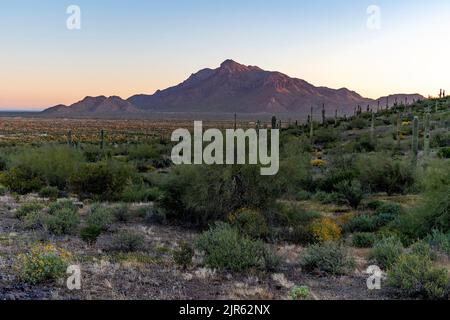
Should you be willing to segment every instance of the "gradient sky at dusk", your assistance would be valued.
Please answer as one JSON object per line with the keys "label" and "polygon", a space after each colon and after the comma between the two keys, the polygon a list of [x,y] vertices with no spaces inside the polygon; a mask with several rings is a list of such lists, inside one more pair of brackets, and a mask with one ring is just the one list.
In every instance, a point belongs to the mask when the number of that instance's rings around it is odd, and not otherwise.
{"label": "gradient sky at dusk", "polygon": [[[450,0],[325,1],[277,0],[174,0],[170,1],[74,0],[70,1],[40,0],[0,0],[0,109],[41,108],[61,103],[70,104],[88,95],[118,95],[125,98],[137,93],[149,93],[177,84],[201,68],[218,66],[223,60],[230,58],[247,65],[257,65],[264,69],[280,71],[294,77],[302,78],[314,84],[335,88],[346,87],[372,99],[391,93],[420,93],[424,95],[436,95],[441,87],[450,92]],[[66,8],[72,4],[80,6],[82,13],[82,30],[71,31],[66,28]],[[382,17],[381,31],[369,30],[366,26],[368,5],[380,5]]]}

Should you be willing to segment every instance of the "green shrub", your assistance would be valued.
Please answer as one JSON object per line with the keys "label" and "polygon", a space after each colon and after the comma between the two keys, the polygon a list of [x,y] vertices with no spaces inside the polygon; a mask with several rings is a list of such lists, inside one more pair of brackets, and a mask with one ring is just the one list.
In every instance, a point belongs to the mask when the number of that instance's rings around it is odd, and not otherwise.
{"label": "green shrub", "polygon": [[16,192],[20,194],[26,194],[31,192],[40,190],[45,184],[43,178],[29,168],[24,166],[18,166],[10,169],[0,176],[0,183],[8,187],[11,191]]}
{"label": "green shrub", "polygon": [[203,227],[216,221],[225,221],[229,213],[245,207],[257,209],[266,209],[274,206],[275,200],[279,194],[279,188],[275,184],[273,176],[261,176],[259,166],[211,166],[206,165],[202,166],[180,166],[173,168],[161,185],[163,195],[158,202],[160,207],[164,210],[168,219],[174,222],[182,222],[189,225]]}
{"label": "green shrub", "polygon": [[402,213],[402,209],[401,205],[394,203],[383,202],[379,204],[376,209],[376,213],[377,215],[384,214],[390,214],[394,216],[397,216],[401,214]]}
{"label": "green shrub", "polygon": [[101,161],[103,162],[83,164],[80,169],[70,177],[70,185],[73,191],[83,198],[92,197],[99,200],[118,200],[129,183],[130,183],[133,172],[131,168],[126,164],[116,161]]}
{"label": "green shrub", "polygon": [[51,215],[55,215],[56,214],[60,211],[64,209],[70,210],[71,211],[75,213],[78,211],[78,207],[70,200],[65,199],[63,200],[57,201],[50,204],[48,209],[48,213]]}
{"label": "green shrub", "polygon": [[428,235],[425,239],[426,242],[435,250],[446,254],[450,254],[450,232],[446,234],[441,232],[437,230],[433,230],[431,234]]}
{"label": "green shrub", "polygon": [[394,237],[387,237],[389,238],[384,238],[377,242],[375,244],[373,248],[370,253],[370,259],[376,263],[379,267],[387,269],[391,267],[398,259],[401,254],[402,254],[404,250],[403,246],[401,242],[398,238]]}
{"label": "green shrub", "polygon": [[20,280],[28,283],[35,284],[55,280],[64,276],[70,260],[70,255],[67,251],[57,248],[52,245],[37,245],[32,247],[29,252],[19,255],[16,262],[15,267],[16,272]]}
{"label": "green shrub", "polygon": [[100,204],[95,204],[91,206],[91,207],[86,218],[86,225],[91,227],[95,227],[103,231],[107,231],[114,220],[113,210],[112,209]]}
{"label": "green shrub", "polygon": [[378,227],[377,220],[376,216],[368,215],[357,215],[349,220],[344,226],[344,231],[348,233],[359,232],[373,232],[377,231]]}
{"label": "green shrub", "polygon": [[144,184],[132,185],[128,186],[124,189],[120,198],[123,202],[143,202],[156,201],[163,195],[159,188],[155,187],[150,188],[145,186]]}
{"label": "green shrub", "polygon": [[445,159],[449,159],[450,157],[450,147],[444,147],[446,148],[441,148],[438,152],[438,156],[441,158]]}
{"label": "green shrub", "polygon": [[21,205],[21,207],[16,211],[15,216],[20,219],[21,219],[25,218],[28,214],[37,212],[41,212],[44,208],[44,205],[38,202],[29,202]]}
{"label": "green shrub", "polygon": [[192,260],[194,256],[194,250],[191,245],[190,246],[187,242],[183,241],[184,242],[181,242],[178,249],[173,252],[173,257],[175,264],[185,269],[191,265],[192,264]]}
{"label": "green shrub", "polygon": [[362,155],[358,162],[358,167],[361,174],[360,179],[363,186],[373,192],[385,192],[389,195],[398,194],[405,194],[414,184],[416,180],[416,174],[414,168],[411,163],[405,160],[401,161],[392,159],[392,156],[388,154],[377,154],[372,156]]}
{"label": "green shrub", "polygon": [[116,251],[129,252],[141,251],[145,248],[144,237],[140,234],[130,231],[118,231],[120,232],[114,235],[111,243],[110,250]]}
{"label": "green shrub", "polygon": [[233,226],[237,227],[239,231],[243,234],[248,236],[252,238],[262,238],[266,237],[269,233],[269,229],[266,220],[264,216],[260,211],[244,208],[237,211],[233,213],[229,216],[229,221]]}
{"label": "green shrub", "polygon": [[53,199],[57,199],[59,194],[59,191],[57,187],[45,186],[47,187],[42,188],[39,193],[40,197]]}
{"label": "green shrub", "polygon": [[263,242],[257,240],[253,240],[240,234],[238,230],[230,225],[221,223],[200,235],[196,241],[196,247],[201,251],[205,253],[205,261],[206,265],[212,268],[223,269],[237,272],[241,272],[253,268],[263,269],[267,267],[267,263],[266,259],[267,255]]}
{"label": "green shrub", "polygon": [[293,300],[300,300],[307,299],[310,295],[310,291],[309,287],[305,286],[295,286],[290,290],[289,295],[289,297]]}
{"label": "green shrub", "polygon": [[124,204],[119,204],[112,208],[113,213],[112,213],[115,218],[116,221],[122,222],[126,222],[130,220],[132,216],[132,213],[130,209],[129,205],[122,203]]}
{"label": "green shrub", "polygon": [[412,245],[410,246],[409,251],[411,253],[418,256],[422,257],[425,259],[434,260],[437,258],[436,254],[432,249],[430,245],[425,241],[417,241]]}
{"label": "green shrub", "polygon": [[444,299],[448,296],[447,288],[449,280],[447,270],[445,269],[434,268],[432,265],[431,260],[418,255],[410,254],[404,254],[399,257],[397,261],[388,272],[388,281],[389,285],[400,290],[400,293],[408,297],[416,297],[421,296],[428,299]]}
{"label": "green shrub", "polygon": [[357,209],[359,205],[364,198],[365,197],[365,193],[361,185],[361,183],[357,180],[353,180],[351,181],[342,181],[338,183],[335,187],[337,191],[347,202],[352,208]]}
{"label": "green shrub", "polygon": [[79,216],[77,212],[72,210],[69,208],[62,208],[49,215],[45,216],[44,221],[44,227],[51,233],[55,235],[73,234],[76,230],[80,222]]}
{"label": "green shrub", "polygon": [[97,226],[93,225],[88,225],[80,230],[80,235],[81,239],[89,244],[93,244],[95,243],[102,232],[102,229]]}
{"label": "green shrub", "polygon": [[62,190],[66,187],[69,177],[76,172],[83,159],[82,154],[77,150],[68,146],[52,145],[35,148],[22,148],[17,154],[12,155],[10,160],[14,167],[20,168],[36,179],[35,183],[39,182],[43,182],[39,188],[37,187],[28,191],[38,191],[45,185],[55,186]]}
{"label": "green shrub", "polygon": [[373,246],[377,238],[375,234],[371,233],[354,233],[352,237],[352,243],[354,247],[361,248],[369,248]]}
{"label": "green shrub", "polygon": [[0,196],[2,196],[6,195],[6,194],[8,190],[6,187],[0,184]]}
{"label": "green shrub", "polygon": [[310,246],[300,258],[300,265],[305,272],[315,272],[326,273],[336,275],[341,275],[352,271],[355,266],[354,260],[349,256],[346,248],[340,244],[335,242],[327,242]]}

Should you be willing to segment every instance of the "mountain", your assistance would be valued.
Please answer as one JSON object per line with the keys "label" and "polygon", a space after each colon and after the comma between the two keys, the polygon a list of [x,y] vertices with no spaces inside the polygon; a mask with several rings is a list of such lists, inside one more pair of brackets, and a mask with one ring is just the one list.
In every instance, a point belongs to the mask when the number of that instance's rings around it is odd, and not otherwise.
{"label": "mountain", "polygon": [[[317,114],[324,103],[328,113],[337,109],[342,113],[351,114],[357,105],[365,107],[369,105],[374,107],[378,104],[377,100],[366,98],[346,88],[334,89],[323,87],[317,87],[303,80],[289,77],[281,72],[267,71],[255,66],[246,66],[231,60],[226,60],[216,69],[204,69],[192,75],[182,83],[164,90],[158,90],[153,95],[141,94],[135,95],[126,100],[116,97],[88,97],[70,106],[58,106],[45,110],[43,114],[62,116],[117,114],[171,112],[196,113],[260,113],[277,114],[284,113],[304,115],[310,112],[311,105]],[[399,103],[406,98],[410,101],[424,98],[419,95],[393,95],[388,98],[391,107],[397,97]],[[380,100],[380,104],[385,107],[386,103]]]}
{"label": "mountain", "polygon": [[90,97],[89,96],[69,106],[62,105],[58,105],[47,109],[42,112],[45,115],[69,116],[74,115],[88,115],[97,114],[102,115],[113,114],[136,113],[140,111],[137,108],[129,102],[117,96],[105,97],[106,96]]}

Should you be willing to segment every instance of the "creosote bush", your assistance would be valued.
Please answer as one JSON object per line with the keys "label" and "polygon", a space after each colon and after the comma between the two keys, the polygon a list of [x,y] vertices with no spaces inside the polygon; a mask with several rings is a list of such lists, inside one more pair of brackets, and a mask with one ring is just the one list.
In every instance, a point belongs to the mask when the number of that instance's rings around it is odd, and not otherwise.
{"label": "creosote bush", "polygon": [[404,252],[404,248],[401,242],[398,238],[394,237],[388,237],[380,240],[381,241],[376,242],[373,248],[370,253],[370,259],[380,267],[386,269],[390,268],[394,264],[395,264],[399,257]]}
{"label": "creosote bush", "polygon": [[266,237],[269,233],[269,229],[265,218],[263,214],[259,211],[246,208],[243,208],[229,215],[228,219],[230,223],[238,228],[241,233],[248,236],[252,238],[262,238]]}
{"label": "creosote bush", "polygon": [[267,253],[267,249],[261,241],[257,240],[253,240],[241,234],[238,229],[227,224],[219,223],[207,231],[200,235],[196,241],[196,247],[205,254],[205,262],[208,267],[237,272],[242,272],[252,268],[259,269],[266,269],[267,266],[273,267],[272,262],[275,260]]}
{"label": "creosote bush", "polygon": [[360,233],[354,233],[352,236],[352,243],[354,247],[361,248],[369,248],[373,246],[377,239],[376,235],[372,233],[367,233],[364,232]]}
{"label": "creosote bush", "polygon": [[421,297],[428,299],[446,299],[448,296],[448,286],[449,282],[448,271],[444,268],[435,268],[429,258],[415,254],[402,254],[390,269],[388,273],[388,282],[390,286],[399,289],[400,293],[405,296],[414,298]]}
{"label": "creosote bush", "polygon": [[184,269],[188,267],[192,264],[192,260],[194,256],[194,250],[192,246],[188,243],[184,241],[182,242],[181,242],[178,249],[174,250],[173,255],[174,262],[179,266]]}
{"label": "creosote bush", "polygon": [[118,232],[118,233],[114,235],[109,249],[112,251],[132,252],[144,250],[145,245],[144,238],[141,234],[131,231],[127,230],[123,230]]}
{"label": "creosote bush", "polygon": [[337,275],[342,275],[353,271],[355,266],[355,262],[352,257],[350,257],[346,248],[342,244],[335,242],[327,242],[310,246],[300,258],[300,265],[305,272],[316,272]]}

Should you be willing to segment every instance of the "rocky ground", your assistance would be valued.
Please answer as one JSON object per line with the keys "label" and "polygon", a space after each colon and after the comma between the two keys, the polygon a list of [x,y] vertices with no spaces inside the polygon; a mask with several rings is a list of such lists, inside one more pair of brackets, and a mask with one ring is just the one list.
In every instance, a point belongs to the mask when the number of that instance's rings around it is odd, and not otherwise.
{"label": "rocky ground", "polygon": [[[4,196],[0,198],[0,300],[31,299],[217,299],[288,299],[289,289],[295,285],[307,285],[311,290],[311,299],[387,299],[393,297],[387,289],[368,291],[366,284],[367,275],[363,273],[367,266],[365,250],[353,250],[356,257],[358,266],[352,275],[339,277],[326,277],[303,273],[297,266],[298,256],[303,249],[293,245],[279,245],[274,248],[282,258],[282,264],[277,273],[263,273],[256,271],[245,274],[234,274],[215,271],[202,267],[200,258],[196,257],[195,266],[187,270],[178,269],[172,260],[172,252],[182,240],[192,240],[195,236],[194,232],[175,227],[148,224],[144,221],[116,224],[109,233],[102,235],[95,245],[88,245],[76,236],[52,237],[42,231],[30,231],[23,228],[20,221],[14,217],[14,210],[27,199]],[[81,290],[68,291],[64,278],[57,282],[43,285],[31,285],[19,282],[14,271],[15,258],[31,244],[40,240],[45,240],[71,252],[82,271],[82,285]],[[131,229],[145,236],[146,252],[132,253],[111,253],[106,250],[111,233],[120,229]]]}

